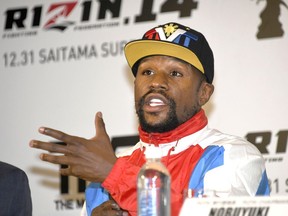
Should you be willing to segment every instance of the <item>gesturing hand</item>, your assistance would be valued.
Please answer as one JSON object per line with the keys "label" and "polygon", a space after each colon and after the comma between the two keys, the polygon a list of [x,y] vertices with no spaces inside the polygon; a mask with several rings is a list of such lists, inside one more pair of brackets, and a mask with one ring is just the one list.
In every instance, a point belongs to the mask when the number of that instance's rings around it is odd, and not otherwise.
{"label": "gesturing hand", "polygon": [[93,209],[91,216],[97,216],[101,215],[102,216],[128,216],[128,212],[121,209],[118,204],[114,201],[112,200],[108,200],[97,207]]}
{"label": "gesturing hand", "polygon": [[[52,137],[65,143],[67,145],[61,145],[53,143],[36,140],[32,140],[29,145],[34,148],[36,148],[49,151],[48,155],[44,153],[39,156],[41,160],[56,164],[68,165],[68,168],[63,168],[59,170],[62,175],[72,175],[93,182],[103,182],[111,170],[117,159],[114,152],[108,135],[106,131],[104,122],[102,118],[102,112],[97,112],[95,119],[96,136],[91,139],[86,139],[76,136],[72,136],[50,128],[43,127],[39,128],[39,133]],[[63,155],[54,155],[50,153],[61,153]]]}

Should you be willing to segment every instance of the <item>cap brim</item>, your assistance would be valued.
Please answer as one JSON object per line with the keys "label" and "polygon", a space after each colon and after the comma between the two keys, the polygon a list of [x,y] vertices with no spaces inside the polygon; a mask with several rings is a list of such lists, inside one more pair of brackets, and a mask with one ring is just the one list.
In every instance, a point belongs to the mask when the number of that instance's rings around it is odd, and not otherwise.
{"label": "cap brim", "polygon": [[174,57],[182,60],[186,62],[191,64],[204,74],[204,70],[202,65],[200,61],[196,55],[192,51],[187,48],[168,42],[159,41],[153,40],[134,40],[136,41],[129,42],[124,48],[125,55],[129,66],[132,68],[135,63],[139,60],[145,57],[155,55],[164,55]]}

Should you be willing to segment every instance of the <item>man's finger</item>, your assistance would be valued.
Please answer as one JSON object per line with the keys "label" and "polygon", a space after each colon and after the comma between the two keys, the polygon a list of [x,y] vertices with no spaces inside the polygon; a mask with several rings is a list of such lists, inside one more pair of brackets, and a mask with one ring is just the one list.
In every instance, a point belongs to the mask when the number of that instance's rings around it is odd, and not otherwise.
{"label": "man's finger", "polygon": [[60,145],[56,143],[43,142],[41,141],[33,140],[29,142],[30,147],[31,147],[40,149],[48,151],[54,153],[70,154],[69,153],[69,152],[66,146],[67,145]]}
{"label": "man's finger", "polygon": [[61,131],[50,128],[44,127],[40,127],[38,131],[42,134],[52,137],[58,140],[62,141],[66,143],[74,143],[80,138],[78,137],[69,135]]}
{"label": "man's finger", "polygon": [[98,138],[101,137],[105,136],[106,137],[108,136],[106,132],[105,124],[103,118],[103,116],[101,112],[97,112],[95,118],[95,126],[96,134],[95,138],[98,137]]}
{"label": "man's finger", "polygon": [[92,216],[102,215],[105,216],[121,216],[123,215],[123,211],[120,208],[115,201],[109,200],[103,203],[99,206],[94,209],[93,208]]}
{"label": "man's finger", "polygon": [[112,209],[108,210],[99,210],[97,209],[92,212],[92,216],[100,216],[98,215],[105,216],[121,216],[123,215],[122,212],[123,211],[111,210]]}
{"label": "man's finger", "polygon": [[69,160],[69,159],[67,156],[63,155],[58,155],[44,154],[40,154],[40,158],[41,160],[49,162],[55,164],[69,165],[68,166],[71,164],[71,160]]}

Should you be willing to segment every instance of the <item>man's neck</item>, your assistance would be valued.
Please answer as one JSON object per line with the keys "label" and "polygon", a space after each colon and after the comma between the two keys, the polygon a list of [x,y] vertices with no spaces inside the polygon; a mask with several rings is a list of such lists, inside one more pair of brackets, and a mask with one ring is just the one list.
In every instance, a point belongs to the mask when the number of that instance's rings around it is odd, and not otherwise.
{"label": "man's neck", "polygon": [[153,144],[157,145],[165,143],[172,142],[176,140],[178,140],[186,136],[194,133],[200,130],[207,125],[208,121],[208,120],[203,109],[202,109],[191,118],[176,128],[168,132],[160,133],[148,133],[144,131],[139,126],[139,131],[140,139],[144,142]]}

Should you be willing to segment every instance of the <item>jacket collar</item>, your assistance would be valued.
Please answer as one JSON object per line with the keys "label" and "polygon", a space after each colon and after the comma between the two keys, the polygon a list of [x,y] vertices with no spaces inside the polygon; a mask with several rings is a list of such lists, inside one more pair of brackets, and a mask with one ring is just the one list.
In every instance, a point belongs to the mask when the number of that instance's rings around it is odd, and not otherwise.
{"label": "jacket collar", "polygon": [[157,146],[160,144],[171,142],[178,140],[184,137],[194,133],[200,130],[206,126],[208,122],[208,120],[203,109],[202,109],[187,121],[180,125],[176,128],[170,131],[163,133],[148,133],[142,130],[140,126],[138,127],[140,138],[143,142],[153,144]]}

